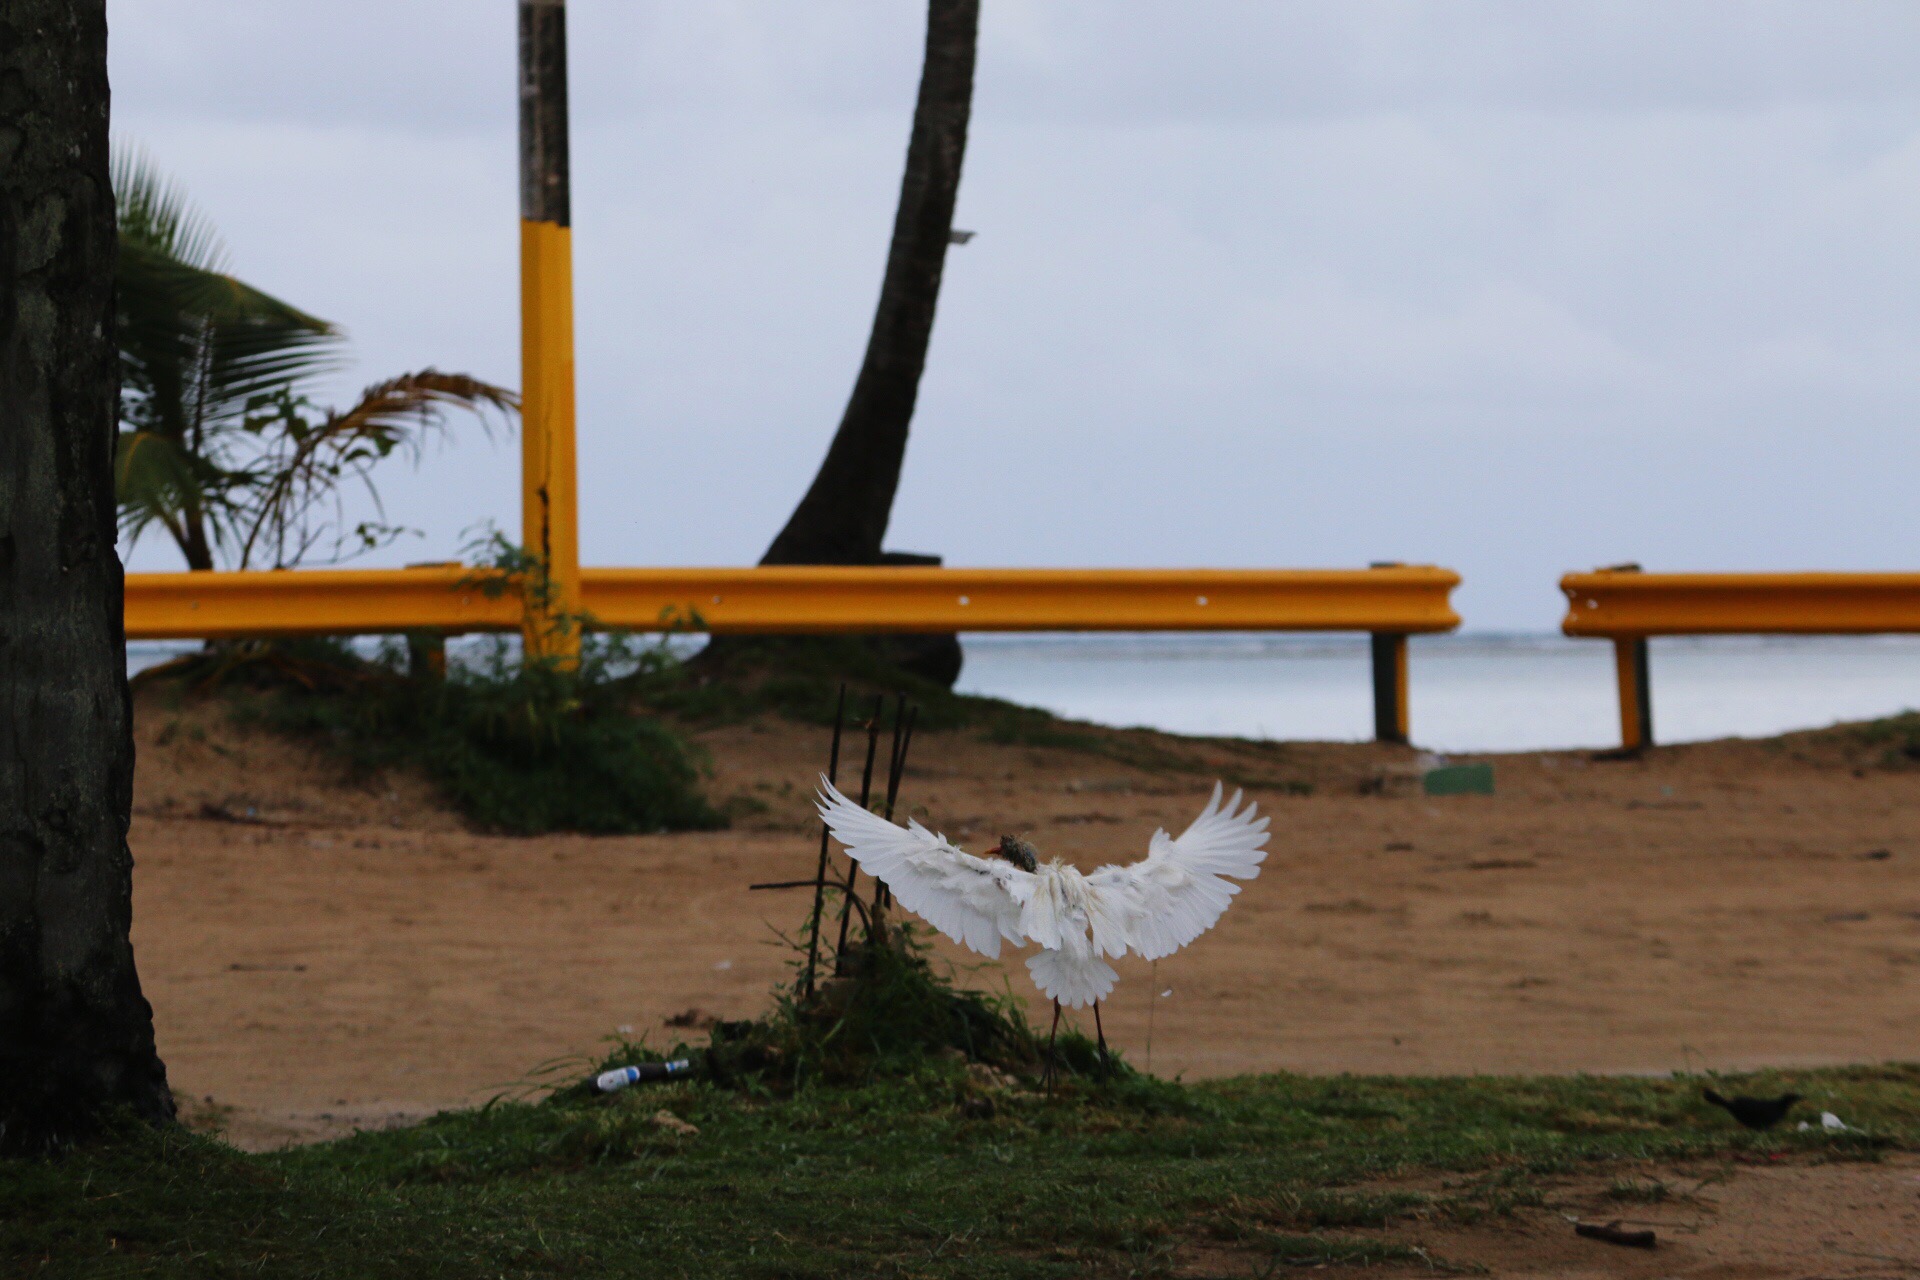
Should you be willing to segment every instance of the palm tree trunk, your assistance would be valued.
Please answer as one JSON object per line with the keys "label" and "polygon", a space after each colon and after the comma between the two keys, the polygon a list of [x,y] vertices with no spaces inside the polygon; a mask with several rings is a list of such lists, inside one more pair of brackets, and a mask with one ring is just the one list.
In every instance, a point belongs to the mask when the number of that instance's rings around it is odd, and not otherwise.
{"label": "palm tree trunk", "polygon": [[979,0],[930,0],[924,63],[889,256],[865,358],[836,435],[811,486],[763,557],[762,564],[879,564],[932,330],[966,145],[976,52]]}
{"label": "palm tree trunk", "polygon": [[106,0],[8,0],[0,9],[0,84],[6,85],[13,146],[0,172],[0,1151],[36,1150],[86,1132],[111,1107],[161,1121],[174,1112],[130,944],[131,858],[127,844],[133,761],[112,473],[117,379],[112,300],[116,233],[109,170]]}
{"label": "palm tree trunk", "polygon": [[176,535],[176,541],[187,563],[188,569],[194,571],[211,571],[214,567],[207,532],[205,514],[198,502],[189,500],[182,505],[181,522],[184,537]]}
{"label": "palm tree trunk", "polygon": [[[888,260],[866,352],[842,420],[812,484],[762,558],[761,564],[939,564],[938,556],[882,552],[932,331],[966,146],[976,54],[979,0],[930,0],[923,67]],[[947,687],[957,680],[963,660],[957,635],[864,636],[860,644],[882,663]],[[844,652],[807,637],[717,637],[698,661],[708,669],[790,663],[798,652]]]}

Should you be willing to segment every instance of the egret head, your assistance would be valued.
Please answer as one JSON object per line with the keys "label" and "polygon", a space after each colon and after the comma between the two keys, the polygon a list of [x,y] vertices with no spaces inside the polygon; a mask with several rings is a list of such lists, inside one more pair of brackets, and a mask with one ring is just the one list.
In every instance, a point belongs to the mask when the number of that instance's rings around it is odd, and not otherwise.
{"label": "egret head", "polygon": [[995,852],[1000,856],[1026,872],[1034,872],[1037,868],[1037,850],[1030,844],[1011,835],[1003,835]]}

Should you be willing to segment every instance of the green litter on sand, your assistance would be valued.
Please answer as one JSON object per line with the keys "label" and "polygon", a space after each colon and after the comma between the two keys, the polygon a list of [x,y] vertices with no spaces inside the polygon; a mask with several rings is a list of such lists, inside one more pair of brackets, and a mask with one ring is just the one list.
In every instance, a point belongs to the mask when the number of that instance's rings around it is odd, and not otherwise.
{"label": "green litter on sand", "polygon": [[1493,765],[1489,763],[1441,766],[1426,771],[1422,776],[1424,792],[1430,796],[1463,795],[1493,795],[1495,790]]}

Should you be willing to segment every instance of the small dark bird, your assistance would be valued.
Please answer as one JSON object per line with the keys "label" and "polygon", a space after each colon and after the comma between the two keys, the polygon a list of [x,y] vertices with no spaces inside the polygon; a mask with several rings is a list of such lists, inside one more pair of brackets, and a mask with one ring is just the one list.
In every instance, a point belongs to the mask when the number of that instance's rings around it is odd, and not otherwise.
{"label": "small dark bird", "polygon": [[1010,835],[1003,835],[994,852],[1022,870],[1031,873],[1037,870],[1037,849],[1029,843]]}
{"label": "small dark bird", "polygon": [[1711,1089],[1704,1089],[1703,1094],[1704,1100],[1729,1112],[1736,1121],[1746,1128],[1754,1130],[1767,1130],[1779,1123],[1796,1103],[1803,1100],[1802,1095],[1790,1092],[1769,1100],[1740,1095],[1730,1099]]}

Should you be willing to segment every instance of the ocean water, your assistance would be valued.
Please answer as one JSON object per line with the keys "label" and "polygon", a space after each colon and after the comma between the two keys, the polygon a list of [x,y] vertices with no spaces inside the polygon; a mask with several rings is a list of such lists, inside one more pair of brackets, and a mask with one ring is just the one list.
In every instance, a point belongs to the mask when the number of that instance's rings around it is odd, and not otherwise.
{"label": "ocean water", "polygon": [[[1365,637],[1244,634],[966,635],[961,690],[1043,707],[1060,714],[1117,726],[1148,726],[1176,732],[1289,739],[1362,740],[1372,735],[1369,651]],[[1733,736],[1760,736],[1920,708],[1920,637],[1709,637],[1655,639],[1651,646],[1655,740],[1668,743]],[[1410,642],[1410,713],[1414,741],[1436,751],[1467,752],[1617,746],[1619,730],[1611,644],[1551,635],[1464,635],[1416,637]],[[129,670],[140,669],[194,646],[186,643],[135,642],[129,645]]]}
{"label": "ocean water", "polygon": [[[1177,732],[1290,739],[1363,740],[1373,731],[1369,653],[1365,637],[1277,635],[1162,635],[969,636],[960,688],[1116,726],[1149,726]],[[1655,741],[1672,742],[1769,734],[1885,715],[1920,706],[1920,637],[1716,637],[1656,639],[1650,643]],[[1414,637],[1410,643],[1410,718],[1414,742],[1435,750],[1462,752],[1617,746],[1619,731],[1612,645],[1551,635],[1464,635]]]}

